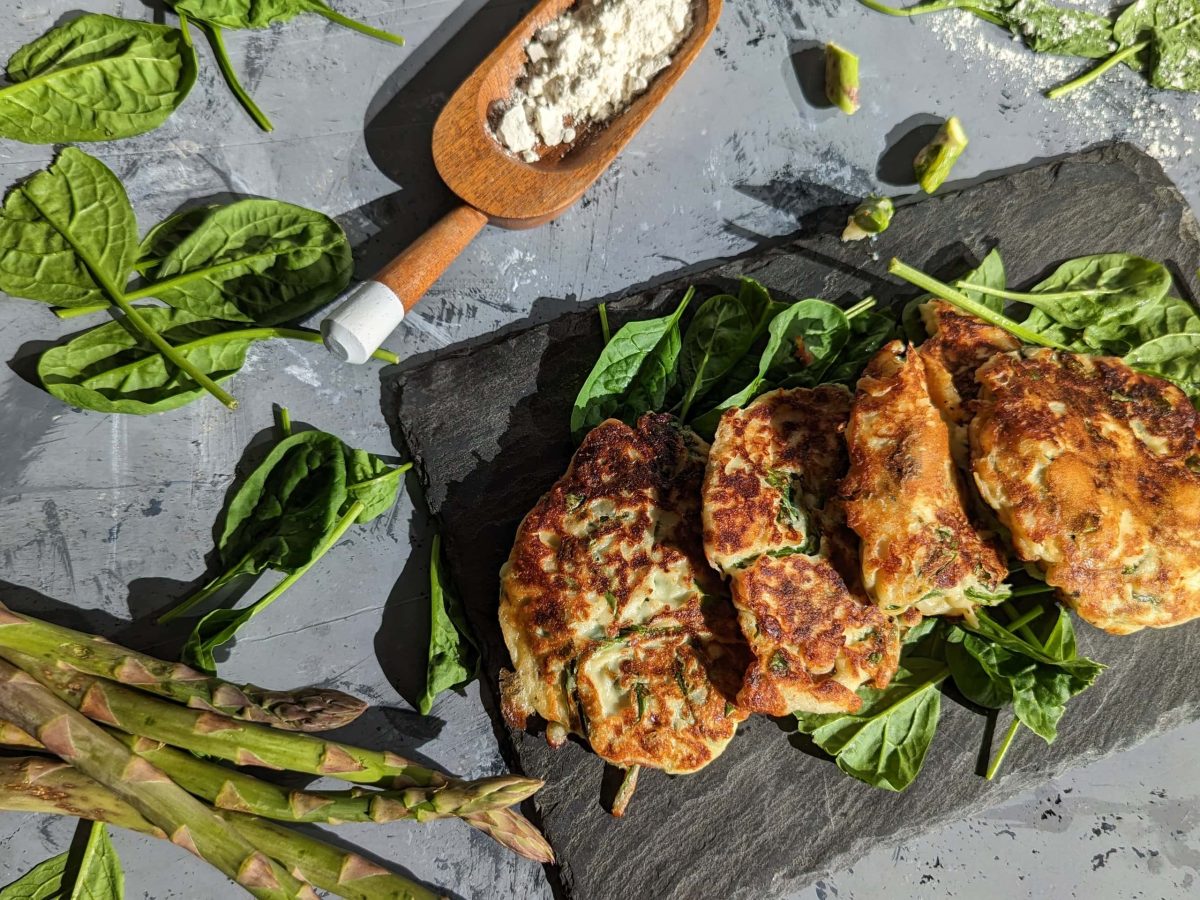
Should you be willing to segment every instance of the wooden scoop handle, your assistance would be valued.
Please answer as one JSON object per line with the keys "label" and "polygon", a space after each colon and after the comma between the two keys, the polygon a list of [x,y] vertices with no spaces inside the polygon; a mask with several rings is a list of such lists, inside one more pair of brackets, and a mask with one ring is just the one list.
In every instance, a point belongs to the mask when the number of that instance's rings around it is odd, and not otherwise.
{"label": "wooden scoop handle", "polygon": [[488,223],[488,217],[470,205],[462,204],[448,212],[420,237],[380,270],[373,280],[386,285],[400,300],[405,311],[410,311]]}
{"label": "wooden scoop handle", "polygon": [[413,307],[487,224],[488,216],[468,204],[463,204],[451,210],[372,278],[353,289],[331,315],[320,324],[327,349],[350,363],[365,363]]}

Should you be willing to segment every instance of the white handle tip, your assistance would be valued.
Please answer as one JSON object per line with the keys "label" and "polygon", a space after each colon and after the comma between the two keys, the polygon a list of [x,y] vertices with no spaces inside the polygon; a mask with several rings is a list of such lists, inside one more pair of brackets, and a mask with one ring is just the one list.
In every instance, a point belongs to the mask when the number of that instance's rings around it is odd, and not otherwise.
{"label": "white handle tip", "polygon": [[404,316],[404,308],[398,296],[384,284],[374,281],[366,281],[350,291],[343,302],[321,323],[321,331],[326,348],[340,359],[353,364],[365,363],[384,341],[400,324]]}

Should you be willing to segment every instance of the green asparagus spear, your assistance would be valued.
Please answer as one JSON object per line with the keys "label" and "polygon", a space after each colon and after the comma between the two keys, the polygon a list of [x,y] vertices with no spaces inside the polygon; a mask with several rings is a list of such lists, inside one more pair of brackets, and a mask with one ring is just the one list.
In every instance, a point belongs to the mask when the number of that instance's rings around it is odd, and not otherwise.
{"label": "green asparagus spear", "polygon": [[[318,887],[350,900],[435,900],[437,895],[404,877],[376,865],[358,855],[340,849],[303,834],[238,813],[219,811],[215,812],[253,845]],[[79,817],[165,839],[167,835],[116,794],[65,763],[40,757],[0,758],[0,810]]]}
{"label": "green asparagus spear", "polygon": [[170,836],[171,841],[192,852],[226,874],[256,897],[274,900],[299,897],[316,898],[311,889],[228,827],[214,812],[73,708],[54,697],[53,693],[10,663],[0,660],[0,714],[46,746],[48,750],[109,789]]}
{"label": "green asparagus spear", "polygon": [[889,226],[895,211],[894,203],[890,198],[873,196],[865,199],[851,214],[842,235],[842,241],[856,241],[883,233]]}
{"label": "green asparagus spear", "polygon": [[[181,707],[72,670],[62,665],[52,665],[5,648],[0,655],[25,670],[69,704],[95,720],[132,734],[240,765],[254,765],[340,778],[346,781],[394,789],[462,784],[439,772],[415,764],[391,752],[368,750],[295,732],[286,732]],[[515,811],[506,809],[467,813],[460,817],[520,854],[542,862],[554,858],[548,844],[536,829]]]}
{"label": "green asparagus spear", "polygon": [[852,115],[860,109],[859,96],[859,56],[831,42],[826,45],[825,68],[825,85],[826,95],[830,102],[848,115]]}
{"label": "green asparagus spear", "polygon": [[[543,782],[516,776],[497,776],[470,782],[450,783],[437,787],[382,791],[359,788],[346,791],[314,790],[291,790],[152,740],[113,730],[111,734],[141,757],[153,764],[185,790],[222,809],[247,813],[278,821],[333,824],[377,822],[383,823],[405,819],[426,821],[512,807],[533,795]],[[0,721],[0,744],[12,748],[41,749],[41,744],[7,722]]]}
{"label": "green asparagus spear", "polygon": [[184,703],[193,708],[215,712],[238,719],[266,724],[276,728],[299,731],[324,731],[339,728],[355,720],[368,707],[364,701],[340,691],[314,687],[285,692],[270,691],[250,685],[240,687],[203,674],[181,664],[167,662],[119,646],[102,639],[13,612],[0,603],[0,645],[38,658],[48,663],[66,661],[75,669]]}
{"label": "green asparagus spear", "polygon": [[493,809],[504,809],[526,800],[543,784],[539,781],[515,776],[499,776],[470,782],[450,783],[437,787],[382,791],[357,788],[346,791],[290,790],[146,738],[121,735],[120,739],[140,756],[154,764],[185,789],[220,808],[282,821],[318,823],[385,822],[411,818],[420,821],[457,816]]}
{"label": "green asparagus spear", "polygon": [[931,142],[918,153],[914,161],[914,171],[920,187],[928,194],[932,194],[942,185],[949,175],[952,168],[968,144],[968,139],[960,121],[957,116],[951,116],[941,127]]}

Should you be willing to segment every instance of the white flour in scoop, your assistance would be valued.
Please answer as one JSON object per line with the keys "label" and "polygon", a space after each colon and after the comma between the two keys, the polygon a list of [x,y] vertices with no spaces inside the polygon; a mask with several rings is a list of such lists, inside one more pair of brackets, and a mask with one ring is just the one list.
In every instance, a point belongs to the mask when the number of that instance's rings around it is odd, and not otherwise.
{"label": "white flour in scoop", "polygon": [[494,132],[498,142],[530,163],[538,159],[538,146],[549,148],[571,143],[583,127],[602,124],[625,109],[672,60],[673,55],[693,26],[692,0],[583,0],[539,31],[526,47],[527,63]]}

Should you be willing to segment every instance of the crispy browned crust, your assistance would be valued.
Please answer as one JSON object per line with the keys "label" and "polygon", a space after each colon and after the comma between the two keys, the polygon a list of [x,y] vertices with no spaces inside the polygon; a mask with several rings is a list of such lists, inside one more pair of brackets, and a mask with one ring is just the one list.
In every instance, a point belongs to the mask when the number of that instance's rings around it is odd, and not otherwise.
{"label": "crispy browned crust", "polygon": [[506,689],[504,707],[520,725],[523,710],[532,709],[549,721],[548,736],[565,728],[589,738],[596,752],[617,766],[649,765],[674,773],[693,771],[718,756],[746,714],[732,707],[746,654],[724,586],[703,558],[699,521],[700,488],[708,447],[666,415],[646,415],[634,429],[613,419],[600,424],[586,437],[566,473],[523,520],[501,580],[500,624],[517,673]]}
{"label": "crispy browned crust", "polygon": [[773,715],[806,712],[856,711],[862,704],[855,691],[865,682],[886,686],[898,664],[897,626],[859,592],[857,538],[846,528],[835,490],[847,464],[843,434],[851,399],[845,388],[824,386],[814,389],[777,390],[764,395],[744,409],[730,411],[722,418],[709,459],[704,492],[705,546],[710,560],[729,574],[738,619],[753,655],[738,699],[742,708]]}
{"label": "crispy browned crust", "polygon": [[980,392],[975,376],[979,368],[996,355],[1018,349],[1021,343],[1007,332],[959,309],[941,300],[932,300],[922,306],[922,317],[931,336],[920,346],[920,355],[925,367],[929,393],[933,402],[952,426],[967,427],[974,413],[972,404]]}
{"label": "crispy browned crust", "polygon": [[1200,419],[1184,393],[1164,380],[1134,372],[1120,360],[1037,349],[999,356],[978,372],[983,389],[971,434],[975,478],[984,497],[1011,531],[1013,544],[1022,559],[1041,564],[1048,580],[1086,621],[1115,634],[1180,624],[1200,615]]}
{"label": "crispy browned crust", "polygon": [[896,615],[913,606],[925,614],[966,614],[1000,586],[1007,575],[1007,564],[995,539],[981,534],[969,520],[965,490],[952,456],[949,427],[931,401],[924,367],[916,351],[894,340],[874,357],[861,377],[847,433],[851,465],[842,487],[848,524],[859,535],[864,587],[885,611]]}
{"label": "crispy browned crust", "polygon": [[738,702],[745,709],[780,716],[799,711],[819,713],[856,712],[862,705],[856,689],[865,683],[884,688],[896,670],[900,654],[897,626],[876,607],[851,594],[829,559],[796,554],[782,557],[761,556],[732,575],[733,600],[754,658],[747,670]]}
{"label": "crispy browned crust", "polygon": [[846,468],[846,454],[843,433],[852,397],[844,388],[829,385],[813,389],[777,390],[764,395],[745,408],[726,411],[719,425],[705,478],[703,512],[705,549],[712,565],[726,571],[757,554],[786,547],[799,548],[819,538],[782,508],[784,493],[779,484],[794,481],[806,511],[820,510],[835,491],[837,480]]}

